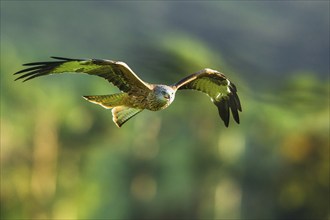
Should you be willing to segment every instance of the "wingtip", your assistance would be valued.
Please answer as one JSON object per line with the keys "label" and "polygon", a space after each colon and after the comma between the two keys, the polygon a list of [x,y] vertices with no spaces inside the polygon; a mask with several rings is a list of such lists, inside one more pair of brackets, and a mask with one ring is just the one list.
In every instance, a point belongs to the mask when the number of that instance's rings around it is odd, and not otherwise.
{"label": "wingtip", "polygon": [[[25,77],[23,76],[25,75],[23,75],[18,77],[13,81],[17,81]],[[21,81],[23,82],[27,81],[25,80]],[[14,75],[15,75],[15,74],[14,73]]]}
{"label": "wingtip", "polygon": [[224,124],[227,128],[229,125],[230,116],[229,105],[228,101],[224,99],[221,100],[217,102],[214,102],[214,103],[218,108],[218,112],[220,117],[224,123]]}
{"label": "wingtip", "polygon": [[69,58],[66,58],[58,56],[50,56],[50,58],[60,60],[73,60]]}

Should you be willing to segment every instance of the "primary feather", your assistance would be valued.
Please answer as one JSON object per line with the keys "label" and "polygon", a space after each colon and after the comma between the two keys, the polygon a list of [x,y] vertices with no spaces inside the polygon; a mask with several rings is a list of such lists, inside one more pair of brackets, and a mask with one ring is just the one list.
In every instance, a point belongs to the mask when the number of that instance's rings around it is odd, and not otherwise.
{"label": "primary feather", "polygon": [[14,74],[24,74],[19,77],[15,80],[22,79],[25,81],[41,76],[53,74],[70,73],[84,73],[101,77],[107,80],[117,86],[121,91],[126,92],[130,92],[134,88],[146,89],[150,89],[150,85],[142,81],[124,62],[101,59],[74,59],[58,57],[51,57],[60,61],[42,62],[38,62],[23,64],[25,66],[32,66],[32,67],[24,69]]}
{"label": "primary feather", "polygon": [[224,123],[227,128],[229,124],[230,114],[230,109],[234,119],[238,124],[240,122],[239,118],[238,111],[242,111],[241,105],[237,93],[236,87],[233,83],[229,81],[225,75],[215,70],[210,69],[206,68],[196,73],[190,75],[184,78],[175,84],[174,83],[174,87],[180,90],[185,89],[190,89],[200,91],[207,94],[211,99],[212,102],[217,106],[219,114]]}

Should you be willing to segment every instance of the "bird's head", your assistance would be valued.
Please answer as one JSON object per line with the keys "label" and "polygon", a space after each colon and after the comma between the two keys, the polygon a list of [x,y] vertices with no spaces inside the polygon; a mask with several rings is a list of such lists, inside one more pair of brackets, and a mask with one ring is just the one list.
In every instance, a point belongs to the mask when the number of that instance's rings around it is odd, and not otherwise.
{"label": "bird's head", "polygon": [[173,101],[175,97],[175,90],[169,86],[163,85],[156,85],[154,88],[154,93],[155,97],[159,103],[164,104],[164,107],[166,107],[173,102]]}

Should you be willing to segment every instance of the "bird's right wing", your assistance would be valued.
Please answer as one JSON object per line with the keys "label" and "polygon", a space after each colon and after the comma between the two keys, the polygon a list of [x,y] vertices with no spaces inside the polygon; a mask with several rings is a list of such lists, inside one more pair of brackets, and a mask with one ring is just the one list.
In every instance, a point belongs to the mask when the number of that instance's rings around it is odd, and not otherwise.
{"label": "bird's right wing", "polygon": [[236,87],[233,83],[229,81],[227,77],[223,74],[215,70],[209,69],[203,69],[203,70],[185,77],[174,85],[173,86],[174,89],[182,90],[183,89],[190,89],[200,91],[206,94],[210,97],[212,102],[217,106],[219,114],[224,123],[227,128],[229,124],[230,112],[231,109],[234,120],[239,124],[239,116],[238,111],[242,111],[242,110]]}
{"label": "bird's right wing", "polygon": [[128,65],[123,62],[101,59],[74,59],[58,57],[51,57],[59,61],[38,62],[23,64],[25,66],[30,66],[30,67],[17,72],[14,74],[24,74],[19,77],[15,80],[22,79],[25,81],[41,76],[53,74],[68,73],[86,73],[92,75],[98,76],[104,78],[119,88],[122,92],[130,92],[138,90],[136,89],[145,90],[151,90],[151,85],[143,81],[130,69]]}

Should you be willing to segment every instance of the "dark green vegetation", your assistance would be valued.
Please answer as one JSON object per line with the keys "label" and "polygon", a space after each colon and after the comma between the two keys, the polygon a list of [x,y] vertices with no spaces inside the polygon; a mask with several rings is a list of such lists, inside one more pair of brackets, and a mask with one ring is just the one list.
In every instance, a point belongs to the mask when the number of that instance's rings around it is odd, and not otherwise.
{"label": "dark green vegetation", "polygon": [[[305,219],[325,219],[329,217],[329,7],[328,1],[206,2],[77,2],[1,1],[1,219],[8,219],[171,219]],[[13,73],[21,69],[21,64],[41,60],[50,56],[61,56],[83,58],[101,58],[125,61],[144,81],[171,84],[178,79],[205,67],[216,69],[224,73],[236,84],[243,108],[240,126],[233,123],[226,129],[218,117],[217,110],[205,95],[186,90],[176,97],[175,104],[160,112],[143,112],[119,130],[112,122],[110,112],[87,102],[80,96],[90,94],[109,94],[119,91],[100,78],[84,75],[49,76],[24,83],[14,81]]]}

